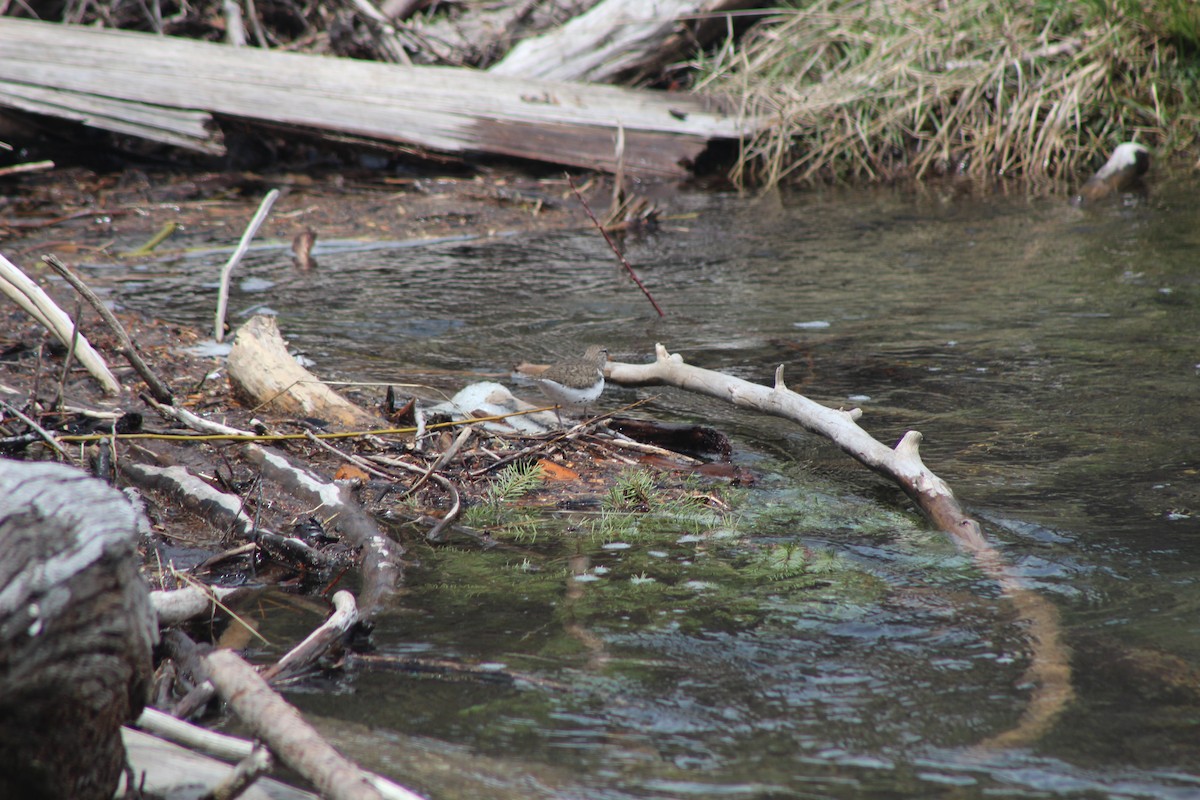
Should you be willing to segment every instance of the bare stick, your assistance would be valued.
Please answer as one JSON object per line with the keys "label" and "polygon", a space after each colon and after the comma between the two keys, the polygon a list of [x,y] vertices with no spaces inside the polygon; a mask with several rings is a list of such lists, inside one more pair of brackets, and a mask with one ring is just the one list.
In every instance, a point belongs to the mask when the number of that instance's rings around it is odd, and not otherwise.
{"label": "bare stick", "polygon": [[55,162],[48,160],[42,160],[44,161],[30,162],[8,166],[0,169],[0,177],[16,174],[54,168]]}
{"label": "bare stick", "polygon": [[279,190],[273,188],[264,198],[254,216],[247,227],[237,247],[221,272],[217,308],[214,321],[214,340],[219,343],[223,341],[230,279],[233,269],[240,261],[248,249],[251,241],[267,218],[274,203],[279,195]]}
{"label": "bare stick", "polygon": [[283,656],[273,665],[261,673],[263,679],[269,682],[285,679],[298,673],[307,666],[315,662],[336,642],[342,638],[358,619],[358,612],[354,597],[349,591],[338,591],[332,598],[334,613],[299,644]]}
{"label": "bare stick", "polygon": [[226,776],[219,784],[202,796],[201,800],[236,800],[244,794],[262,774],[269,772],[272,766],[271,754],[265,746],[256,744],[249,755],[238,763],[233,771]]}
{"label": "bare stick", "polygon": [[567,178],[569,184],[588,216],[595,225],[626,270],[632,279],[649,301],[660,317],[664,318],[665,314],[639,278],[631,265],[616,245],[607,231],[597,218],[578,189],[572,178],[568,173]]}
{"label": "bare stick", "polygon": [[313,444],[352,465],[369,473],[385,480],[396,481],[396,477],[376,468],[366,460],[358,456],[344,452],[336,447],[323,441],[310,431],[305,431],[306,438]]}
{"label": "bare stick", "polygon": [[382,795],[372,786],[358,766],[340,754],[304,720],[298,711],[272,690],[250,665],[231,651],[217,650],[204,655],[201,659],[215,688],[242,721],[286,764],[314,785],[323,796],[338,800],[382,800]]}
{"label": "bare stick", "polygon": [[66,383],[74,357],[80,334],[80,325],[82,318],[82,300],[77,299],[73,318],[73,328],[71,341],[64,359],[53,407],[57,411],[61,411],[63,407]]}
{"label": "bare stick", "polygon": [[431,479],[450,495],[452,500],[451,508],[442,518],[437,520],[433,526],[426,534],[427,541],[436,542],[442,541],[442,534],[444,530],[459,514],[461,510],[461,496],[454,484],[448,479],[436,472],[426,470],[391,457],[377,455],[371,457],[373,461],[393,467],[413,472],[422,476],[420,480]]}
{"label": "bare stick", "polygon": [[117,337],[120,343],[122,355],[126,358],[146,383],[155,399],[162,403],[173,404],[173,396],[170,390],[165,384],[143,360],[125,329],[104,303],[87,285],[54,255],[45,255],[42,260],[67,281],[96,311]]}
{"label": "bare stick", "polygon": [[407,489],[401,497],[406,497],[414,493],[428,480],[431,475],[441,469],[451,460],[474,433],[474,426],[467,425],[459,434],[449,448],[444,452],[432,463],[421,477]]}
{"label": "bare stick", "polygon": [[160,403],[153,398],[142,395],[142,399],[166,417],[173,419],[187,427],[204,434],[224,434],[239,437],[256,437],[256,433],[235,428],[213,421],[205,419],[183,408]]}
{"label": "bare stick", "polygon": [[137,727],[156,736],[186,745],[190,749],[199,751],[217,758],[233,761],[245,758],[253,748],[253,743],[246,740],[218,733],[184,721],[151,707],[146,707],[136,722]]}

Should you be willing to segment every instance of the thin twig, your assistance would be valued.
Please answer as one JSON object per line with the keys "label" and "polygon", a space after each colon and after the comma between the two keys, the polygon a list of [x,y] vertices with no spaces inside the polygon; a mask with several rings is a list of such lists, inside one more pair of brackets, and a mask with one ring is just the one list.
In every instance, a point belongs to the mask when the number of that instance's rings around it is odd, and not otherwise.
{"label": "thin twig", "polygon": [[593,212],[574,182],[572,177],[568,174],[567,179],[570,186],[587,214],[604,238],[632,279],[649,301],[660,317],[666,317],[664,312],[639,278],[630,264]]}
{"label": "thin twig", "polygon": [[304,435],[310,442],[352,465],[370,473],[382,479],[390,481],[397,481],[396,477],[378,469],[361,457],[344,452],[320,439],[311,431],[305,431]]}
{"label": "thin twig", "polygon": [[468,424],[459,434],[449,448],[439,456],[428,468],[422,476],[401,495],[401,499],[412,494],[422,486],[434,472],[441,470],[462,447],[474,432],[474,428]]}
{"label": "thin twig", "polygon": [[0,177],[17,174],[55,168],[55,162],[48,160],[42,160],[44,161],[30,162],[8,166],[0,169]]}
{"label": "thin twig", "polygon": [[73,320],[72,336],[64,360],[53,407],[57,411],[61,411],[64,401],[66,381],[74,358],[80,334],[80,325],[82,317],[82,300],[77,297]]}
{"label": "thin twig", "polygon": [[214,321],[214,340],[219,343],[223,341],[231,272],[247,251],[251,241],[268,216],[273,205],[280,193],[278,189],[272,189],[264,198],[254,216],[248,225],[238,245],[221,272],[217,308]]}
{"label": "thin twig", "polygon": [[88,286],[54,255],[45,255],[42,260],[52,268],[70,284],[99,314],[102,319],[119,339],[121,352],[146,383],[155,399],[164,404],[173,404],[173,394],[166,385],[143,360],[125,329],[104,303]]}
{"label": "thin twig", "polygon": [[[451,495],[452,505],[450,509],[426,534],[426,540],[435,543],[442,541],[442,532],[459,514],[461,510],[461,496],[457,489],[451,481],[438,473],[432,471],[428,477],[435,482]],[[389,466],[424,475],[426,471],[421,468],[390,457],[376,455],[371,457],[372,461]]]}
{"label": "thin twig", "polygon": [[30,417],[8,402],[0,400],[0,407],[6,410],[28,425],[35,431],[64,459],[69,459],[70,457],[67,452],[57,440],[45,429]]}

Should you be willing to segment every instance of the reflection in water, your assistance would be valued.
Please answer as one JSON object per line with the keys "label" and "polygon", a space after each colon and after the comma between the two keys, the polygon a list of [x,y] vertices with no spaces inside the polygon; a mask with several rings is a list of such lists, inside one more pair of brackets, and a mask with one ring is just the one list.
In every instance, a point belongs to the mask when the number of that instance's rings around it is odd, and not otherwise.
{"label": "reflection in water", "polygon": [[[464,379],[441,371],[505,374],[518,360],[549,361],[601,341],[621,360],[648,360],[659,340],[694,363],[764,383],[785,362],[790,386],[823,403],[864,407],[863,426],[889,444],[913,427],[924,432],[923,458],[981,518],[1021,575],[1057,605],[1075,648],[1076,701],[1031,751],[981,751],[975,746],[1011,726],[1026,707],[1025,648],[1006,601],[940,538],[887,507],[903,501],[811,438],[778,420],[746,417],[714,401],[659,389],[650,413],[711,421],[738,437],[747,462],[767,475],[749,502],[750,532],[730,545],[679,537],[614,552],[573,531],[529,554],[538,571],[495,604],[463,601],[431,551],[405,606],[375,632],[381,649],[421,648],[449,657],[495,661],[563,683],[562,692],[427,683],[390,675],[357,675],[349,695],[296,697],[311,712],[363,722],[375,731],[440,737],[502,759],[521,758],[557,792],[591,796],[1130,796],[1185,797],[1200,791],[1197,718],[1200,650],[1198,542],[1200,427],[1195,424],[1200,296],[1194,256],[1200,244],[1190,186],[1164,186],[1148,201],[1076,209],[1059,200],[889,191],[820,193],[762,200],[681,192],[672,211],[697,215],[657,235],[625,242],[628,257],[668,315],[660,320],[591,231],[415,247],[319,251],[321,270],[301,277],[285,271],[286,255],[261,251],[250,260],[234,312],[269,302],[288,337],[330,378],[426,382],[450,390]],[[852,595],[782,581],[737,589],[753,596],[754,614],[703,601],[652,587],[632,589],[622,565],[693,580],[689,571],[714,558],[742,570],[746,554],[777,541],[835,552],[862,573]],[[125,302],[162,313],[162,288],[170,283],[171,315],[204,323],[212,306],[195,262],[147,280],[147,295],[125,286]],[[582,552],[606,569],[581,589],[562,565]],[[804,516],[803,492],[822,494],[839,512]],[[370,755],[404,778],[402,749]],[[621,581],[622,614],[597,600]],[[615,388],[604,398],[614,404],[652,393]],[[590,651],[570,630],[595,636]]]}

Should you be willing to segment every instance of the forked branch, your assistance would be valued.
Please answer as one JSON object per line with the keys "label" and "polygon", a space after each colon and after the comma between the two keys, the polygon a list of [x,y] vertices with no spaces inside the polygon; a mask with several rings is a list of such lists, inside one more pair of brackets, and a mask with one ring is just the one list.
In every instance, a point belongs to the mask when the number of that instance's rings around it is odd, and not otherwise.
{"label": "forked branch", "polygon": [[923,464],[919,452],[921,433],[909,430],[892,449],[884,445],[858,425],[861,409],[840,410],[824,406],[786,388],[782,365],[776,369],[774,387],[763,386],[714,371],[687,365],[679,354],[670,354],[663,345],[657,344],[655,361],[648,364],[608,363],[606,379],[624,385],[671,385],[795,422],[811,432],[823,436],[864,465],[896,482],[937,528],[947,533],[961,550],[970,554],[983,572],[998,583],[1026,626],[1031,661],[1026,678],[1035,686],[1024,714],[1016,726],[982,744],[986,747],[1009,747],[1028,743],[1044,734],[1073,696],[1068,649],[1063,645],[1055,607],[1033,591],[984,537],[979,523],[965,514],[947,483]]}
{"label": "forked branch", "polygon": [[666,384],[728,401],[736,405],[791,420],[812,432],[824,436],[861,463],[895,481],[913,500],[934,525],[949,534],[960,547],[973,552],[987,547],[977,522],[965,515],[947,484],[923,464],[919,454],[920,432],[910,430],[893,449],[874,438],[857,424],[861,409],[840,410],[823,406],[787,388],[783,376],[783,366],[777,367],[774,387],[767,387],[717,372],[687,365],[679,354],[670,354],[660,343],[656,348],[656,360],[649,364],[609,363],[607,376],[612,382],[627,385]]}

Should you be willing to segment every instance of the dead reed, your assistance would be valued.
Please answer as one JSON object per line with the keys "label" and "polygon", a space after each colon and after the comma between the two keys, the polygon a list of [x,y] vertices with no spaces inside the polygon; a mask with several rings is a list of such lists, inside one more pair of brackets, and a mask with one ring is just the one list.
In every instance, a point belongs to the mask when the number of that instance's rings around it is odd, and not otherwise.
{"label": "dead reed", "polygon": [[1133,22],[1112,0],[1059,4],[1022,0],[955,0],[814,0],[795,10],[786,10],[700,62],[701,88],[737,95],[746,107],[776,122],[744,147],[733,178],[744,184],[854,180],[881,180],[949,174],[988,178],[1016,175],[1035,180],[1068,176],[1101,162],[1115,144],[1129,139],[1162,149],[1191,143],[1197,118],[1180,118],[1175,101],[1186,100],[1187,89],[1169,77],[1172,50],[1139,20]]}

